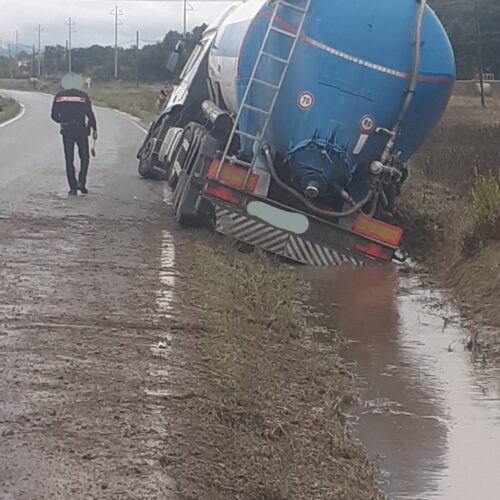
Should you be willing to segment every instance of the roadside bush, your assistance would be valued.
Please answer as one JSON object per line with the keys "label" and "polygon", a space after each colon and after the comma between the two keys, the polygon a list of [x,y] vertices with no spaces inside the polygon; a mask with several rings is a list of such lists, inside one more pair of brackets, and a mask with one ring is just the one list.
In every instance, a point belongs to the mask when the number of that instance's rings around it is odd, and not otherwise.
{"label": "roadside bush", "polygon": [[473,191],[472,200],[470,206],[470,212],[476,229],[483,238],[496,240],[500,239],[500,185],[499,178],[495,176],[486,176],[478,175]]}
{"label": "roadside bush", "polygon": [[15,116],[19,111],[19,104],[14,100],[9,98],[5,98],[0,95],[0,123],[6,121]]}
{"label": "roadside bush", "polygon": [[500,216],[500,185],[498,177],[488,176],[478,176],[473,192],[473,197],[471,205],[471,210],[475,220],[480,223],[486,223],[490,224],[495,223]]}

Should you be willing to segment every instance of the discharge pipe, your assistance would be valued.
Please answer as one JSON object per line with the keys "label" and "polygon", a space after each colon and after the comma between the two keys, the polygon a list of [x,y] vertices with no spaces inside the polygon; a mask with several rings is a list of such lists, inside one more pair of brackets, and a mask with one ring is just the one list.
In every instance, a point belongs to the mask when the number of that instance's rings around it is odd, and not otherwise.
{"label": "discharge pipe", "polygon": [[428,1],[426,0],[416,0],[420,4],[417,21],[415,37],[414,58],[414,62],[412,74],[409,86],[407,91],[396,122],[392,130],[378,129],[378,133],[385,133],[389,135],[389,139],[382,155],[381,160],[382,164],[387,164],[390,160],[398,137],[401,129],[402,123],[413,101],[417,86],[420,73],[422,45],[422,39],[423,23]]}
{"label": "discharge pipe", "polygon": [[275,168],[270,146],[266,143],[263,147],[263,151],[272,177],[276,184],[301,202],[310,210],[317,215],[327,218],[344,218],[353,215],[363,208],[372,198],[374,194],[374,190],[372,186],[369,191],[369,192],[365,198],[347,210],[342,212],[334,212],[318,208],[299,192],[281,180],[277,173]]}

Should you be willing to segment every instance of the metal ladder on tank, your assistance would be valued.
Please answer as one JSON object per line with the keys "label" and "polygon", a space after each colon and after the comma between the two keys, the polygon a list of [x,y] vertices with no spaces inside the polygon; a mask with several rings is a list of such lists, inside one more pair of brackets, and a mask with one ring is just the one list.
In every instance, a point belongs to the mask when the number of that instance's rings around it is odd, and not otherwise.
{"label": "metal ladder on tank", "polygon": [[[216,176],[218,178],[225,162],[229,160],[234,164],[239,165],[248,169],[246,178],[243,187],[247,187],[274,110],[291,61],[302,32],[312,0],[276,0],[267,30],[262,43],[250,78],[221,159]],[[264,116],[264,123],[258,135],[254,135],[240,130],[241,117],[245,111]],[[251,162],[235,157],[230,157],[229,152],[236,136],[243,137],[253,144]],[[269,109],[262,108],[254,106],[249,103],[252,89],[256,84],[268,89],[274,94]],[[286,30],[274,25],[281,9],[288,9],[298,13],[300,19],[296,32]],[[263,77],[257,78],[262,61],[267,58],[281,64],[282,68],[278,81],[270,82]],[[267,49],[268,42],[272,34],[293,40],[288,54],[284,57],[274,54]]]}

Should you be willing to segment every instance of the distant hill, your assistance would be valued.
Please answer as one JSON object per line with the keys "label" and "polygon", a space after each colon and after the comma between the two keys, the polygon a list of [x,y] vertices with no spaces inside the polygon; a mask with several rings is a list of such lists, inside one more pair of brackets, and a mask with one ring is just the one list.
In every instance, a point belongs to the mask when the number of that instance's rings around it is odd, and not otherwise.
{"label": "distant hill", "polygon": [[[5,41],[7,42],[0,41],[0,57],[9,57],[9,51],[8,47],[10,42],[11,48],[11,54],[13,58],[15,55],[15,42],[11,42]],[[29,46],[24,44],[19,44],[18,47],[19,53],[24,52],[31,53],[32,49],[33,48]]]}

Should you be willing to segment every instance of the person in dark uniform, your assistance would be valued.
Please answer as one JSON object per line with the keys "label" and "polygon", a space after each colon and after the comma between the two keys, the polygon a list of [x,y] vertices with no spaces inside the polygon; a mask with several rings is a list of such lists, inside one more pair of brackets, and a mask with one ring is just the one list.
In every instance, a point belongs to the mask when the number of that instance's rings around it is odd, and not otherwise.
{"label": "person in dark uniform", "polygon": [[175,88],[173,84],[170,82],[166,82],[163,89],[160,90],[160,94],[157,99],[156,104],[158,111],[161,111],[165,105],[169,100]]}
{"label": "person in dark uniform", "polygon": [[[54,121],[60,124],[63,141],[67,177],[70,189],[69,195],[77,195],[78,189],[83,194],[87,194],[86,182],[90,159],[88,139],[92,130],[93,139],[97,141],[97,124],[89,96],[82,90],[84,82],[82,77],[78,75],[66,75],[62,81],[63,90],[56,94],[53,101],[51,116]],[[75,145],[77,146],[81,164],[78,181],[76,177],[74,162]]]}

